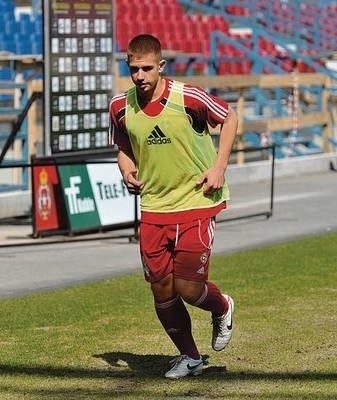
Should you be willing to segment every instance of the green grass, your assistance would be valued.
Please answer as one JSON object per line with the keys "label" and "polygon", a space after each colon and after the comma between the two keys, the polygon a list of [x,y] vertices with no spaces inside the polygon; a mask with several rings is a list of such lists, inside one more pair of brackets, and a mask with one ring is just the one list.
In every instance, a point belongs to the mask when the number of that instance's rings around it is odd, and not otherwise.
{"label": "green grass", "polygon": [[210,317],[203,311],[190,307],[196,339],[202,353],[208,360],[208,367],[200,377],[182,379],[178,381],[168,381],[163,378],[169,361],[176,353],[155,317],[150,292],[140,273],[92,284],[0,301],[0,400],[32,399],[148,399],[239,399],[314,399],[331,400],[337,398],[337,346],[336,342],[337,322],[337,232],[326,235],[239,253],[213,258],[211,279],[234,297],[236,304],[233,340],[224,352],[213,352],[210,347]]}

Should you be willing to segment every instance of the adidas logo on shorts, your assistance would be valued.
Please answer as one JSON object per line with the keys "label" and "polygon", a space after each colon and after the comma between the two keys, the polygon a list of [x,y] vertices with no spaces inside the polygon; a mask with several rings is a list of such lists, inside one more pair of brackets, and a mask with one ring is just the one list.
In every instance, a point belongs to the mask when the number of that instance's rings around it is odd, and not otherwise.
{"label": "adidas logo on shorts", "polygon": [[147,139],[147,143],[148,145],[159,144],[167,144],[171,143],[171,142],[170,138],[167,138],[158,125],[156,125]]}

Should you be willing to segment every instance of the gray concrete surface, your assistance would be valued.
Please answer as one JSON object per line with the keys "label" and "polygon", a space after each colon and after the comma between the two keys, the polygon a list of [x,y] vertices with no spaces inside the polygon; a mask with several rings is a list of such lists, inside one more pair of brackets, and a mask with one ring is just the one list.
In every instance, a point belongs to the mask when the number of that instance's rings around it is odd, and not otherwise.
{"label": "gray concrete surface", "polygon": [[[71,285],[113,277],[117,275],[141,270],[137,243],[129,243],[127,235],[132,234],[132,230],[112,231],[101,234],[82,235],[72,242],[69,237],[61,236],[35,239],[31,237],[32,227],[24,223],[10,224],[0,224],[0,298],[18,296],[37,291],[43,291]],[[247,249],[322,233],[337,231],[337,173],[328,169],[322,171],[277,178],[275,182],[274,205],[273,214],[269,219],[263,216],[248,217],[252,214],[267,212],[270,207],[270,184],[269,180],[231,185],[232,198],[229,209],[219,216],[214,250],[214,254],[242,251]],[[229,221],[235,217],[239,219]]]}

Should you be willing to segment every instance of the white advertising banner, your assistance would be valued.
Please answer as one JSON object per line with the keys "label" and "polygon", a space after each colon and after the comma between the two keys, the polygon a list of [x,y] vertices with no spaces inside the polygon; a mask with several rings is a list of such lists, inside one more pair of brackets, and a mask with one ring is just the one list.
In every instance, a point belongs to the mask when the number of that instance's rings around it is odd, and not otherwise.
{"label": "white advertising banner", "polygon": [[[87,169],[89,178],[101,224],[103,226],[116,224],[133,222],[135,217],[134,213],[135,203],[134,195],[129,194],[128,190],[124,184],[117,164],[113,163],[101,164],[88,164]],[[138,207],[138,216],[139,214],[139,205]]]}

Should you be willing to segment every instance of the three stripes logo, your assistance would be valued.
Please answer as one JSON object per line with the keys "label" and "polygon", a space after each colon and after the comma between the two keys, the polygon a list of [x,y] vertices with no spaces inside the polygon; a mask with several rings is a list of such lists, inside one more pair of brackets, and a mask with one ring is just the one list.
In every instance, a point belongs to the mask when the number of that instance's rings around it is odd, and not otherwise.
{"label": "three stripes logo", "polygon": [[166,137],[158,125],[156,125],[147,139],[147,143],[148,145],[159,144],[167,144],[171,143],[171,142],[170,138]]}

